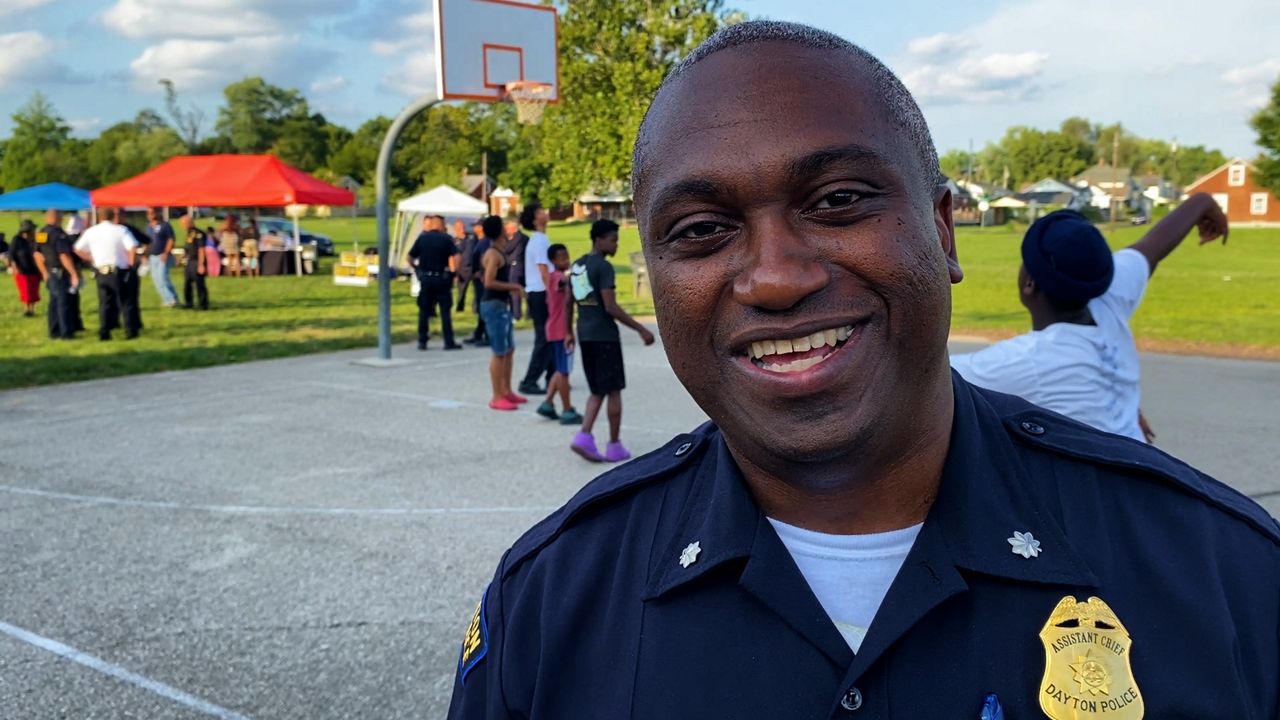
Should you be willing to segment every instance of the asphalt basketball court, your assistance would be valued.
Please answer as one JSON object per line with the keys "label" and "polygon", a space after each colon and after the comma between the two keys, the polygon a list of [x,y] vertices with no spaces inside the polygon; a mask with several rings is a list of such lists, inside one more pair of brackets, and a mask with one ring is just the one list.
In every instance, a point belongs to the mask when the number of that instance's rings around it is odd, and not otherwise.
{"label": "asphalt basketball court", "polygon": [[[509,415],[488,410],[487,350],[418,353],[407,346],[395,348],[408,365],[377,369],[355,364],[373,352],[359,351],[0,393],[0,569],[0,718],[436,718],[445,715],[461,635],[499,556],[519,534],[564,501],[600,470],[567,451],[572,432],[526,411]],[[1165,448],[1206,469],[1280,514],[1280,451],[1272,440],[1279,423],[1280,364],[1149,355],[1143,357],[1145,408]],[[638,455],[704,419],[675,379],[659,344],[645,349],[633,333],[624,333],[629,389],[625,394],[624,439]],[[517,368],[523,368],[532,336],[518,333]],[[575,374],[575,396],[581,404],[586,382]]]}

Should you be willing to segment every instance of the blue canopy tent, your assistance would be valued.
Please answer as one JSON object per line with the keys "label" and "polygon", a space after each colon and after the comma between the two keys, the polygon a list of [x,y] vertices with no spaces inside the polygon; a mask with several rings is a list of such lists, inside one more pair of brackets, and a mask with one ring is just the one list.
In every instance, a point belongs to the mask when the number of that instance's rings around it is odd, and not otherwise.
{"label": "blue canopy tent", "polygon": [[86,210],[92,207],[89,191],[58,183],[49,183],[0,194],[0,210],[11,210],[40,211],[51,209],[62,210]]}

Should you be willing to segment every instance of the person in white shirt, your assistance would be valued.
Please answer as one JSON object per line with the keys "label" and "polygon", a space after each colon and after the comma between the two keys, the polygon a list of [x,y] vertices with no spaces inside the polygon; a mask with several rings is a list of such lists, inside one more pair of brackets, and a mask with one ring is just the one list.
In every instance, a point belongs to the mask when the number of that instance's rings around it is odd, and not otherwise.
{"label": "person in white shirt", "polygon": [[64,222],[64,231],[73,240],[83,233],[87,226],[86,222],[83,216],[78,212],[73,212],[68,214]]}
{"label": "person in white shirt", "polygon": [[542,395],[546,390],[539,385],[539,379],[544,377],[549,381],[555,370],[551,346],[547,343],[545,325],[548,318],[547,295],[546,291],[551,269],[548,253],[550,242],[545,230],[549,221],[549,213],[536,202],[531,202],[522,209],[520,224],[530,235],[524,251],[524,281],[530,317],[534,325],[535,339],[527,371],[519,387],[520,392],[529,395]]}
{"label": "person in white shirt", "polygon": [[1198,228],[1202,245],[1228,236],[1228,220],[1212,197],[1201,192],[1185,201],[1135,244],[1112,254],[1100,232],[1078,212],[1057,210],[1032,224],[1024,239],[1018,281],[1020,299],[1030,313],[1033,330],[973,353],[952,355],[951,366],[972,384],[1017,396],[1091,426],[1148,443],[1155,439],[1140,412],[1140,361],[1129,323],[1159,262],[1169,255],[1193,228]]}
{"label": "person in white shirt", "polygon": [[103,208],[100,213],[102,221],[84,231],[72,247],[78,256],[92,263],[95,272],[99,302],[99,339],[105,341],[111,339],[111,331],[121,323],[119,318],[123,313],[126,336],[129,340],[137,337],[140,329],[139,316],[129,304],[135,302],[128,293],[124,292],[122,273],[132,267],[138,243],[128,229],[118,223],[119,211],[115,208]]}

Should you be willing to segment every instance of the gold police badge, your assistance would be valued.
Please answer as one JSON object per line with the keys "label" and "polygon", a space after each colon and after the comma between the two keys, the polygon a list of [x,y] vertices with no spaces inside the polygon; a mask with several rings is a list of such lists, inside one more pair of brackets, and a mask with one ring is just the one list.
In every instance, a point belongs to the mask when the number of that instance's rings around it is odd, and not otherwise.
{"label": "gold police badge", "polygon": [[1141,720],[1145,711],[1143,700],[1132,672],[1129,658],[1132,642],[1127,631],[1107,604],[1097,597],[1091,597],[1085,602],[1078,602],[1074,596],[1066,596],[1057,604],[1040,633],[1046,656],[1045,669],[1039,695],[1041,710],[1052,720],[1084,720],[1103,717],[1125,720]]}

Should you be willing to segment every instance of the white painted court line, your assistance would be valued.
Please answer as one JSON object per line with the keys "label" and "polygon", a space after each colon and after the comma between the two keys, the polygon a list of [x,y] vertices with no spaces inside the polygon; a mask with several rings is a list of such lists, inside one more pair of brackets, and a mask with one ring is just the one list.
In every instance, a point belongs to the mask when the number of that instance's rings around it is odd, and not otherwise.
{"label": "white painted court line", "polygon": [[[410,392],[380,389],[318,380],[308,380],[304,384],[347,393],[377,395],[404,400],[424,403],[434,409],[453,410],[457,409],[480,410],[486,413],[492,412],[486,404],[477,403]],[[621,429],[625,431],[649,433],[656,434],[666,438],[672,438],[692,428],[671,429],[631,425],[624,423]],[[531,420],[546,424],[546,419],[532,413],[522,412],[508,416],[514,419]]]}
{"label": "white painted court line", "polygon": [[249,720],[246,716],[214,704],[155,680],[148,678],[59,642],[0,621],[0,632],[66,659],[156,694],[204,714],[225,720]]}
{"label": "white painted court line", "polygon": [[230,514],[265,515],[371,516],[434,516],[495,514],[550,513],[558,508],[554,506],[439,507],[381,508],[343,508],[191,504],[163,501],[153,501],[55,492],[29,488],[0,485],[0,492],[36,497],[94,504],[153,509],[182,510]]}

